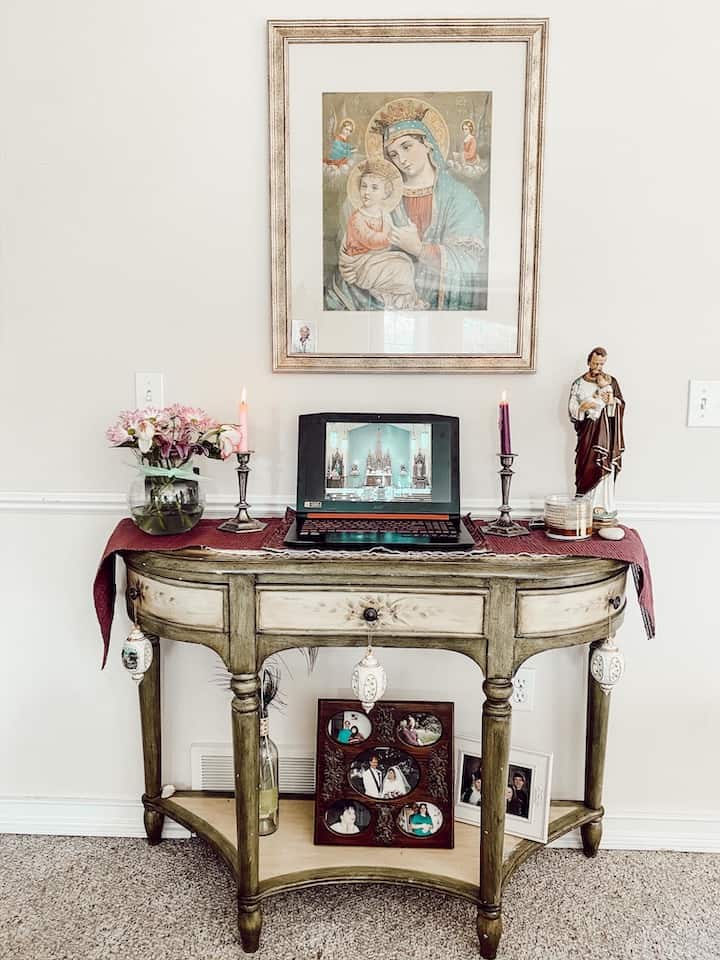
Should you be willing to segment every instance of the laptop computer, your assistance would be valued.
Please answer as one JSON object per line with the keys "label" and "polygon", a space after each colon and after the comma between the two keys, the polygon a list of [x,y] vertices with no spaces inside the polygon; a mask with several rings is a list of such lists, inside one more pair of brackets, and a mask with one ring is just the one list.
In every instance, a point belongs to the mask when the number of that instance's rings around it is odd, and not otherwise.
{"label": "laptop computer", "polygon": [[296,519],[284,540],[288,546],[339,549],[368,549],[379,546],[395,550],[468,550],[475,542],[460,517],[459,418],[438,415],[319,413],[299,416]]}

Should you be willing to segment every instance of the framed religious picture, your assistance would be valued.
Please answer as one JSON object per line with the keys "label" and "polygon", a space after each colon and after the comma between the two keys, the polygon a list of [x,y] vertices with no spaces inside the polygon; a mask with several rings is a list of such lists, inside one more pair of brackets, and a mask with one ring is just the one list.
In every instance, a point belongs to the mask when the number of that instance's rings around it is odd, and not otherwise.
{"label": "framed religious picture", "polygon": [[[506,799],[505,833],[540,842],[547,842],[549,820],[552,755],[511,748],[505,788]],[[481,741],[457,736],[455,743],[457,754],[455,792],[455,819],[480,826],[482,787],[482,770]]]}
{"label": "framed religious picture", "polygon": [[320,700],[318,706],[315,825],[315,844],[453,848],[452,754],[453,730],[453,703],[447,702],[381,701],[367,715],[356,701]]}
{"label": "framed religious picture", "polygon": [[534,371],[547,20],[493,20],[269,21],[273,366],[276,371]]}

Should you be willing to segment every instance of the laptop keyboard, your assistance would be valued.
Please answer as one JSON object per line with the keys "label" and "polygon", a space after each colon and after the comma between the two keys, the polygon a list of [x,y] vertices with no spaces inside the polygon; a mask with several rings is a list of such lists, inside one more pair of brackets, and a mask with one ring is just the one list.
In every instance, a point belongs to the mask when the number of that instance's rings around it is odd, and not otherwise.
{"label": "laptop keyboard", "polygon": [[381,518],[373,519],[323,519],[306,519],[302,526],[301,536],[331,533],[395,533],[416,536],[455,536],[457,532],[456,525],[450,521],[442,520],[394,519]]}

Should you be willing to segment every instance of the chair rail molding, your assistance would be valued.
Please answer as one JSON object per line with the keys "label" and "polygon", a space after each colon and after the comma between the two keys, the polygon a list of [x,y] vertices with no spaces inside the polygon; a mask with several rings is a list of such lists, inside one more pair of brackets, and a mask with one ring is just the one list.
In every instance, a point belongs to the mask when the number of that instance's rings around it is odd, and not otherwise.
{"label": "chair rail molding", "polygon": [[[127,515],[126,497],[124,493],[112,492],[52,491],[0,491],[0,512],[21,513],[51,512],[73,514],[77,513]],[[643,521],[720,521],[720,501],[619,501],[618,508],[621,519],[630,524]],[[255,516],[282,516],[286,508],[295,502],[294,494],[279,495],[254,493],[252,506]],[[212,517],[228,516],[236,508],[237,493],[208,495],[205,514]],[[497,498],[478,498],[463,500],[462,511],[482,518],[495,516],[498,509]],[[543,501],[535,499],[513,500],[513,512],[518,517],[540,515],[543,509]]]}

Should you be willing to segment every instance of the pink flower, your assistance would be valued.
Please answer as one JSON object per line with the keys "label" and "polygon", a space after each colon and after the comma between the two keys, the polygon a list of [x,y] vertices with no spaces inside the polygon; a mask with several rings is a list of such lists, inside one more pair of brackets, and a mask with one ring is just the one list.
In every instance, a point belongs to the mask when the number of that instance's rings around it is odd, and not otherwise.
{"label": "pink flower", "polygon": [[217,421],[209,416],[204,410],[179,404],[174,404],[165,408],[147,407],[143,409],[121,411],[116,423],[107,430],[106,437],[114,445],[134,448],[144,463],[160,465],[177,465],[187,462],[194,454],[213,456],[229,456],[232,451],[229,447],[234,442],[231,438],[224,441],[223,449],[229,452],[221,454],[217,433],[212,437],[213,432],[222,429]]}
{"label": "pink flower", "polygon": [[126,428],[119,423],[118,423],[108,428],[106,432],[106,437],[112,445],[117,446],[129,441],[131,438]]}
{"label": "pink flower", "polygon": [[209,457],[226,459],[237,450],[241,440],[241,433],[235,425],[231,424],[216,425],[201,437],[199,442]]}

